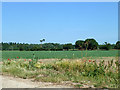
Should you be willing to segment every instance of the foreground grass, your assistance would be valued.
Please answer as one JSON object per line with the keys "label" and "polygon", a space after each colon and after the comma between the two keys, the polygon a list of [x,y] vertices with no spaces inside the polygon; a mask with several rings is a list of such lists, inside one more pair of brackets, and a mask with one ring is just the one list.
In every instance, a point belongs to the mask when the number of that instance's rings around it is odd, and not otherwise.
{"label": "foreground grass", "polygon": [[28,61],[23,59],[23,60],[16,59],[16,60],[9,61],[11,60],[5,61],[3,63],[2,70],[3,74],[8,74],[22,78],[26,79],[27,78],[34,78],[35,81],[42,81],[47,82],[60,83],[68,81],[70,81],[73,83],[78,83],[78,84],[74,86],[79,87],[81,87],[86,84],[90,86],[90,85],[99,88],[117,88],[118,86],[118,64],[117,60],[115,63],[112,61],[108,61],[108,65],[103,61],[96,63],[96,61],[88,60],[63,60],[55,61],[47,63],[44,62],[44,63],[40,61],[40,62],[34,59],[32,61]]}

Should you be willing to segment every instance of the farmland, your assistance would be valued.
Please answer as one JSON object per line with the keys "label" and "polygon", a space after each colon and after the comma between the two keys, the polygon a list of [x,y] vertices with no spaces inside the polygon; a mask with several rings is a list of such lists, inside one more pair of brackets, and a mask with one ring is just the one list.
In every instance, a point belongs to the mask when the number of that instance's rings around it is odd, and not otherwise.
{"label": "farmland", "polygon": [[38,56],[38,59],[54,59],[52,58],[57,59],[78,59],[84,57],[89,57],[93,58],[98,57],[114,57],[118,56],[118,50],[101,51],[97,51],[98,50],[94,51],[2,51],[2,59],[4,60],[9,58],[10,59],[15,59],[17,57],[25,59],[31,59],[33,56],[34,53],[37,58]]}
{"label": "farmland", "polygon": [[35,80],[33,81],[40,82],[50,82],[54,83],[59,84],[69,85],[70,82],[73,87],[86,88],[84,87],[91,88],[117,88],[119,83],[118,80],[118,50],[101,51],[97,50],[98,51],[2,51],[2,58],[3,62],[2,71],[3,75],[10,75],[15,77],[19,77],[24,79],[28,79],[31,78]]}

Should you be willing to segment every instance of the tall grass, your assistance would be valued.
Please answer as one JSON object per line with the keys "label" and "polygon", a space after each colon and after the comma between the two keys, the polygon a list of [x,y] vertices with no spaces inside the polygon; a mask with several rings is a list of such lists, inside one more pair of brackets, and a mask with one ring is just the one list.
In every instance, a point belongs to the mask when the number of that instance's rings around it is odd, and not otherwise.
{"label": "tall grass", "polygon": [[[33,58],[31,61],[18,60],[20,59],[9,61],[11,60],[5,61],[3,63],[3,68],[2,66],[3,72],[4,73],[5,73],[16,76],[24,78],[32,78],[32,77],[37,81],[52,82],[56,83],[60,83],[63,81],[69,81],[78,83],[81,85],[76,85],[78,86],[82,86],[81,84],[85,84],[94,85],[94,87],[103,88],[105,87],[110,88],[117,88],[118,86],[118,68],[119,64],[118,61],[113,62],[113,60],[107,62],[107,65],[104,61],[98,62],[90,60],[62,60],[56,61],[49,63],[44,63],[40,61],[36,61],[37,60]],[[87,82],[90,81],[90,83]]]}

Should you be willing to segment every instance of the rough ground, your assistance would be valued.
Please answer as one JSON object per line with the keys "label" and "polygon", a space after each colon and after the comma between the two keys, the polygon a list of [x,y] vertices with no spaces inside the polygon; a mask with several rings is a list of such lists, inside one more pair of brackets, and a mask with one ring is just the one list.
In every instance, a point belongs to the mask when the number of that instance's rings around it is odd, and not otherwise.
{"label": "rough ground", "polygon": [[1,77],[0,82],[0,86],[2,83],[2,88],[74,88],[71,86],[67,86],[69,85],[65,86],[67,85],[56,85],[52,83],[40,82],[34,82],[30,79],[25,79],[17,78],[9,76],[6,76],[0,75],[0,79]]}
{"label": "rough ground", "polygon": [[[9,76],[5,76],[4,74],[4,76],[0,74],[0,89],[2,84],[2,88],[75,88],[72,86],[77,84],[75,83],[70,84],[72,83],[70,82],[66,82],[69,84],[64,84],[60,85],[52,83],[40,82],[33,82],[33,80],[31,79],[25,79],[17,78]],[[89,59],[92,60],[96,60],[98,63],[101,59],[102,60],[108,61],[114,59],[112,60],[117,60],[117,58],[113,57],[100,57],[102,58],[94,59]],[[48,59],[43,59],[45,60],[41,59],[38,61],[47,62],[55,61],[57,59],[50,59],[52,60]],[[86,88],[90,87],[95,88],[92,86],[86,85],[82,85],[84,86],[80,88]],[[86,58],[83,58],[83,60],[86,60]],[[3,62],[0,62],[0,66],[2,63]]]}

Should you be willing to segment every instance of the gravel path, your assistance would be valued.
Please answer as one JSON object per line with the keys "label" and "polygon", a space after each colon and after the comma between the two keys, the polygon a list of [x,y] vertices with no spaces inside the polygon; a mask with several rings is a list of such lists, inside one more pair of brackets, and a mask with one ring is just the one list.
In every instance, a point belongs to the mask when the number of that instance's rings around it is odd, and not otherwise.
{"label": "gravel path", "polygon": [[72,86],[60,85],[56,85],[52,83],[40,82],[34,82],[30,79],[26,79],[16,78],[10,76],[6,76],[0,75],[0,85],[2,85],[2,88],[74,88]]}

